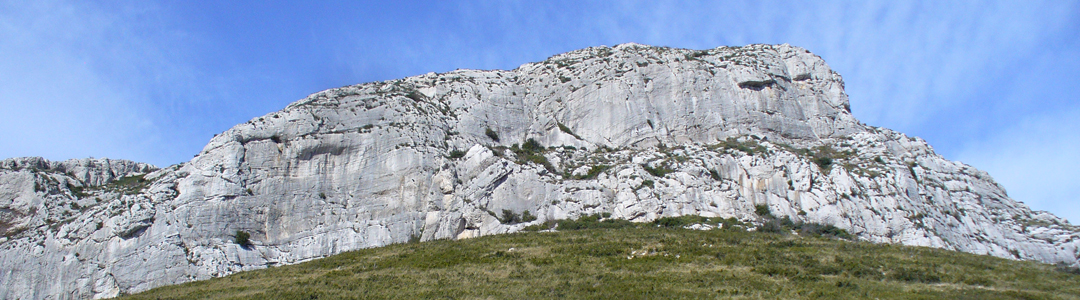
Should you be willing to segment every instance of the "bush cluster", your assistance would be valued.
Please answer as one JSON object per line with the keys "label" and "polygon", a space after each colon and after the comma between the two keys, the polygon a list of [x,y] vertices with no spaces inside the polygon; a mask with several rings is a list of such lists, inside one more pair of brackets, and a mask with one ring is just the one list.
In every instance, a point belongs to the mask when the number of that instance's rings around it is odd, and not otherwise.
{"label": "bush cluster", "polygon": [[234,238],[235,243],[239,245],[243,248],[250,248],[252,245],[250,239],[250,234],[246,232],[239,230],[238,229],[235,233]]}
{"label": "bush cluster", "polygon": [[555,173],[555,169],[543,154],[545,149],[535,139],[529,138],[520,147],[516,144],[512,145],[510,149],[517,157],[517,162],[521,164],[529,163],[529,162],[541,165],[549,171]]}
{"label": "bush cluster", "polygon": [[801,235],[821,236],[832,237],[849,240],[853,240],[854,236],[849,233],[845,230],[828,224],[824,224],[792,221],[789,215],[779,219],[773,215],[767,205],[761,204],[755,206],[755,212],[763,218],[763,223],[758,229],[759,232],[782,234],[792,231],[796,231]]}
{"label": "bush cluster", "polygon": [[520,215],[508,209],[504,209],[501,216],[497,217],[500,223],[507,224],[513,224],[536,221],[537,217],[532,215],[530,211],[526,210],[521,213]]}
{"label": "bush cluster", "polygon": [[455,159],[463,157],[465,154],[465,152],[461,150],[457,149],[455,149],[449,152],[448,158],[453,159]]}
{"label": "bush cluster", "polygon": [[485,130],[485,134],[495,142],[499,142],[500,141],[498,133],[490,128],[486,128]]}
{"label": "bush cluster", "polygon": [[663,164],[661,164],[655,168],[651,167],[647,164],[642,164],[643,169],[650,174],[656,177],[663,177],[668,174],[674,172],[674,170]]}

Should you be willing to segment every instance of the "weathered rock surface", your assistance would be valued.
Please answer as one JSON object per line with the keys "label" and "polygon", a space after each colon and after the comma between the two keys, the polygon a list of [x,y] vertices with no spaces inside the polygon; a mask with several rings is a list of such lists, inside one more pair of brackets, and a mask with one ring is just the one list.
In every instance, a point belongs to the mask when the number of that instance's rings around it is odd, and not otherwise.
{"label": "weathered rock surface", "polygon": [[[1064,220],[1014,201],[985,172],[940,157],[921,139],[861,124],[850,114],[842,80],[820,58],[803,49],[786,45],[754,45],[697,51],[627,44],[574,51],[507,71],[463,70],[327,90],[218,134],[192,161],[163,169],[114,159],[49,162],[35,157],[0,161],[0,298],[98,298],[270,266],[294,263],[356,249],[409,241],[471,237],[517,231],[530,224],[603,212],[635,222],[688,214],[756,219],[755,205],[768,205],[774,214],[802,221],[833,224],[869,241],[928,246],[1002,257],[1078,265],[1080,232]],[[535,221],[514,224],[499,222],[504,211],[535,216]],[[251,233],[252,247],[242,247],[232,241],[237,230]]]}

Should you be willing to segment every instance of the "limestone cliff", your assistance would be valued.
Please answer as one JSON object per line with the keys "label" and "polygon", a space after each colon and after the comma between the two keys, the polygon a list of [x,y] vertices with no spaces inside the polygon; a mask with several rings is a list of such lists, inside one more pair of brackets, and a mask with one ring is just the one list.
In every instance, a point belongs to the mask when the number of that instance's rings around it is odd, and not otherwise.
{"label": "limestone cliff", "polygon": [[[756,220],[755,205],[768,205],[775,216],[839,226],[867,241],[929,246],[996,256],[1077,265],[1080,232],[1064,220],[1015,202],[985,172],[939,157],[924,140],[859,123],[850,113],[841,77],[810,51],[784,44],[692,50],[625,44],[574,51],[507,71],[464,70],[349,86],[316,93],[283,109],[236,126],[216,136],[192,161],[160,170],[144,164],[110,160],[49,162],[39,159],[8,159],[0,167],[0,298],[62,298],[105,297],[253,269],[308,260],[355,249],[408,241],[469,237],[512,232],[532,224],[596,213],[637,221],[689,214]],[[244,248],[233,241],[235,231],[250,232],[252,245]],[[504,214],[536,218],[504,218]]]}

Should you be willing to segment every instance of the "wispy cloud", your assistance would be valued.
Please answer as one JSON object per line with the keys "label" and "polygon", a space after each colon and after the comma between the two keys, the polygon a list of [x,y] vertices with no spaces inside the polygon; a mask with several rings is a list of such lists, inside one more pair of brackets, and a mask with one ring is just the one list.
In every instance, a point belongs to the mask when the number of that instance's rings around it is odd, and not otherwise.
{"label": "wispy cloud", "polygon": [[129,159],[167,165],[184,161],[196,153],[212,135],[256,115],[249,111],[246,116],[234,113],[254,107],[261,108],[259,93],[244,94],[253,86],[257,89],[263,87],[246,80],[259,77],[258,70],[245,69],[243,74],[213,59],[215,43],[204,36],[192,36],[186,29],[171,8],[149,2],[123,3],[101,3],[59,0],[0,2],[0,62],[0,103],[4,107],[0,121],[0,157],[41,156],[56,160],[94,156]]}
{"label": "wispy cloud", "polygon": [[1080,108],[1070,110],[1030,116],[980,141],[969,144],[958,156],[963,162],[972,164],[990,173],[996,180],[1007,188],[1010,197],[1022,200],[1035,209],[1051,211],[1059,216],[1067,218],[1074,224],[1080,221],[1080,185],[1077,180],[1080,176],[1080,157],[1076,154],[1080,146],[1080,118]]}
{"label": "wispy cloud", "polygon": [[123,79],[109,76],[118,69],[131,67],[124,62],[141,46],[115,30],[117,19],[94,8],[76,4],[45,1],[6,3],[0,11],[0,77],[0,101],[3,107],[0,128],[3,139],[0,150],[5,156],[43,156],[55,159],[109,155],[147,158],[147,145],[139,142],[154,134],[153,123],[139,112],[144,103],[137,100],[138,91],[124,86]]}

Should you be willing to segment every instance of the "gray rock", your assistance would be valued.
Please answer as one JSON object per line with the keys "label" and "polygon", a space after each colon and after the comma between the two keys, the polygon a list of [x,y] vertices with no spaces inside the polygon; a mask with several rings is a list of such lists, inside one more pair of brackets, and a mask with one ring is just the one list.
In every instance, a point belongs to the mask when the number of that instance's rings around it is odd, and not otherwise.
{"label": "gray rock", "polygon": [[[192,161],[160,170],[148,165],[114,160],[50,162],[35,157],[0,161],[0,283],[0,298],[104,298],[156,287],[319,258],[346,251],[414,240],[451,239],[514,232],[533,224],[597,213],[640,222],[688,214],[758,220],[754,205],[767,205],[775,216],[835,225],[871,242],[927,246],[1001,257],[1078,265],[1079,230],[1064,220],[1015,202],[985,172],[939,157],[924,140],[859,123],[850,113],[842,79],[818,57],[803,49],[786,45],[751,45],[698,51],[627,44],[574,51],[507,71],[462,70],[338,88],[316,93],[283,109],[236,126],[215,137]],[[535,221],[514,224],[499,222],[504,213],[537,216]],[[233,235],[240,230],[251,234],[252,247],[236,245]],[[521,150],[532,138],[542,149]]]}

